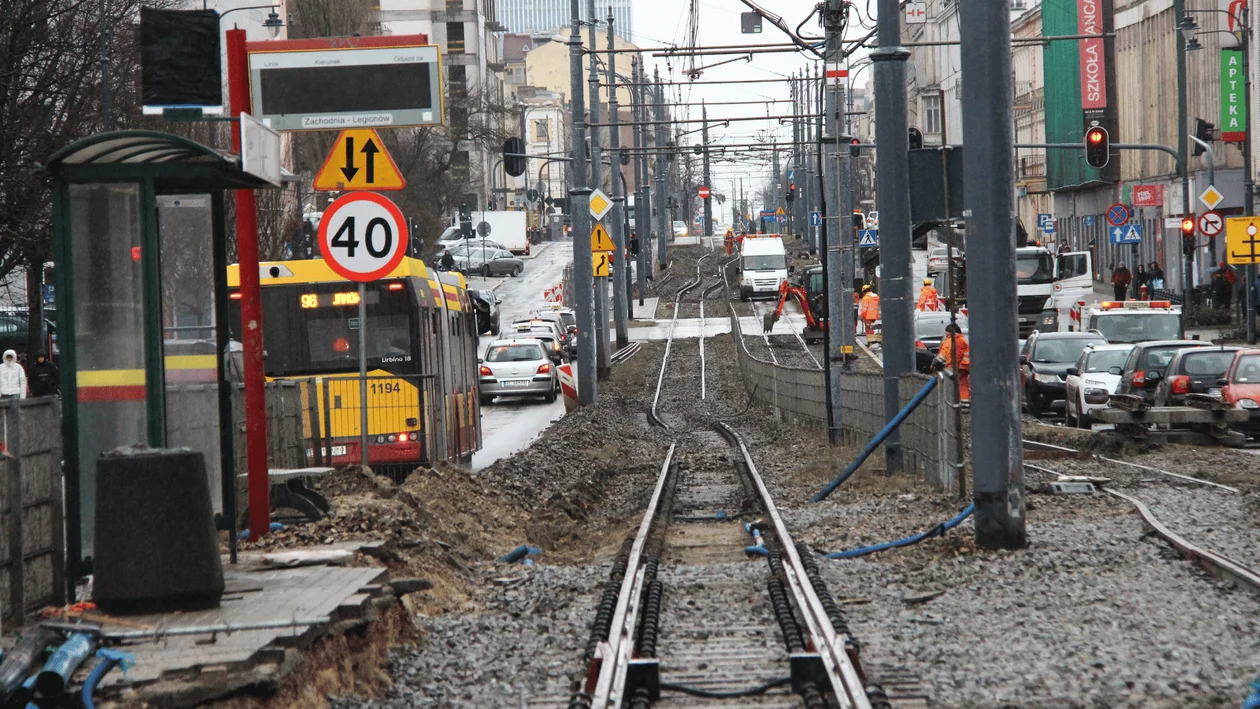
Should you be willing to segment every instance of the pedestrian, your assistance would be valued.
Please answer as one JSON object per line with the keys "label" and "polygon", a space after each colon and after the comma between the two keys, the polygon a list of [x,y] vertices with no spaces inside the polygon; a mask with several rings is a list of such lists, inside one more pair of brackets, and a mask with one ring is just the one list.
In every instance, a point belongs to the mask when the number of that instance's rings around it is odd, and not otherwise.
{"label": "pedestrian", "polygon": [[872,291],[870,285],[864,285],[862,288],[863,295],[859,305],[859,316],[864,324],[864,332],[869,333],[874,332],[874,323],[879,320],[879,305],[880,299],[878,295]]}
{"label": "pedestrian", "polygon": [[455,265],[455,259],[449,250],[445,250],[441,258],[440,264],[442,270],[449,271],[453,270]]}
{"label": "pedestrian", "polygon": [[1149,283],[1150,275],[1142,264],[1137,264],[1134,274],[1133,287],[1134,300],[1146,300],[1150,298],[1142,293],[1144,287],[1149,294]]}
{"label": "pedestrian", "polygon": [[916,307],[917,311],[935,311],[939,309],[939,300],[937,290],[933,287],[933,283],[932,279],[926,278],[917,300]]}
{"label": "pedestrian", "polygon": [[243,344],[233,339],[229,341],[224,353],[224,375],[228,382],[235,385],[244,385]]}
{"label": "pedestrian", "polygon": [[1150,267],[1148,272],[1152,293],[1155,290],[1161,290],[1165,288],[1165,276],[1164,272],[1157,262],[1153,261],[1149,264]]}
{"label": "pedestrian", "polygon": [[1225,261],[1221,261],[1218,268],[1212,272],[1212,282],[1214,293],[1214,300],[1217,307],[1222,309],[1229,310],[1231,306],[1234,287],[1237,280],[1236,272]]}
{"label": "pedestrian", "polygon": [[31,364],[27,373],[31,397],[55,396],[59,394],[59,369],[47,357],[46,353],[41,351],[36,353],[35,362]]}
{"label": "pedestrian", "polygon": [[955,372],[959,378],[960,402],[970,400],[969,377],[970,369],[969,344],[956,323],[950,323],[946,328],[937,356],[934,361],[937,369],[947,368]]}
{"label": "pedestrian", "polygon": [[1122,261],[1113,269],[1111,280],[1115,300],[1121,301],[1125,300],[1127,291],[1133,276]]}
{"label": "pedestrian", "polygon": [[4,352],[3,360],[0,364],[0,399],[4,400],[11,399],[23,399],[27,398],[28,389],[25,369],[17,361],[17,356],[15,350],[9,349]]}

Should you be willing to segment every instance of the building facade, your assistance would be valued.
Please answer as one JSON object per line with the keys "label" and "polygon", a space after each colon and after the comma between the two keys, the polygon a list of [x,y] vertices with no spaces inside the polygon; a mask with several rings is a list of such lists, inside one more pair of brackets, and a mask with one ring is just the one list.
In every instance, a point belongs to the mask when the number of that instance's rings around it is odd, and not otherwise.
{"label": "building facade", "polygon": [[[508,30],[515,33],[551,32],[571,25],[571,9],[570,0],[498,0],[499,17]],[[633,41],[633,25],[632,0],[600,0],[596,5],[597,20],[605,20],[609,4],[614,18],[614,33],[626,41]],[[579,2],[579,8],[582,20],[587,21],[587,2]]]}

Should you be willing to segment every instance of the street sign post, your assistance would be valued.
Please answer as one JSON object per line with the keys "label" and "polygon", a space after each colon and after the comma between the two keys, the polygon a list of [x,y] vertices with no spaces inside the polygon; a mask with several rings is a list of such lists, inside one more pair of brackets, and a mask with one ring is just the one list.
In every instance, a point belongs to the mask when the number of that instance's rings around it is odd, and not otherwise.
{"label": "street sign post", "polygon": [[822,217],[820,211],[811,211],[809,214],[809,227],[822,227]]}
{"label": "street sign post", "polygon": [[1200,215],[1198,222],[1198,229],[1201,234],[1208,237],[1214,237],[1220,234],[1224,230],[1225,224],[1223,216],[1219,213],[1214,211],[1208,211]]}
{"label": "street sign post", "polygon": [[1106,216],[1108,222],[1112,227],[1121,226],[1127,223],[1131,216],[1128,207],[1119,203],[1109,206]]}
{"label": "street sign post", "polygon": [[1038,213],[1037,218],[1037,225],[1038,229],[1044,231],[1046,224],[1052,221],[1052,215],[1047,213]]}
{"label": "street sign post", "polygon": [[1224,199],[1224,195],[1212,185],[1209,185],[1198,198],[1209,210],[1214,210]]}
{"label": "street sign post", "polygon": [[1226,220],[1226,260],[1231,264],[1260,264],[1260,217],[1234,217]]}
{"label": "street sign post", "polygon": [[613,207],[613,203],[602,190],[597,188],[592,191],[589,198],[589,207],[592,217],[597,221],[601,221]]}
{"label": "street sign post", "polygon": [[608,277],[611,263],[611,253],[605,252],[593,253],[593,277]]}
{"label": "street sign post", "polygon": [[404,258],[409,240],[408,225],[399,208],[389,199],[374,193],[361,192],[344,195],[328,206],[321,219],[318,236],[322,256],[332,270],[347,279],[358,282],[358,324],[358,351],[360,382],[359,400],[360,416],[360,456],[363,466],[368,465],[367,349],[367,296],[365,284],[374,281],[391,272]]}
{"label": "street sign post", "polygon": [[610,253],[615,251],[615,246],[606,229],[602,223],[596,223],[591,234],[591,249],[593,253]]}
{"label": "street sign post", "polygon": [[916,2],[912,1],[905,3],[905,21],[907,25],[922,24],[926,24],[927,2]]}
{"label": "street sign post", "polygon": [[405,179],[387,151],[378,133],[370,129],[342,130],[313,181],[313,190],[318,191],[353,191],[357,190],[378,191],[402,190],[406,184]]}
{"label": "street sign post", "polygon": [[1108,229],[1110,243],[1115,244],[1129,244],[1140,243],[1142,239],[1142,226],[1139,224],[1124,224],[1126,225],[1112,226]]}
{"label": "street sign post", "polygon": [[482,220],[476,227],[477,234],[483,239],[489,237],[492,231],[491,223]]}
{"label": "street sign post", "polygon": [[859,231],[859,246],[863,248],[878,247],[878,231],[876,230],[864,229]]}
{"label": "street sign post", "polygon": [[698,196],[702,199],[708,199],[711,193],[709,187],[705,186],[700,186],[697,191]]}

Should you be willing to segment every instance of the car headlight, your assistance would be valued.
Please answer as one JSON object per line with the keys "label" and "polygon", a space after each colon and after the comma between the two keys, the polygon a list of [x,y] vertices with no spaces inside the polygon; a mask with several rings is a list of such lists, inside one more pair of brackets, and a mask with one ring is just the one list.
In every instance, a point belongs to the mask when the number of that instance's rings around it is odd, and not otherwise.
{"label": "car headlight", "polygon": [[1041,320],[1041,324],[1046,325],[1055,325],[1057,322],[1057,314],[1052,313],[1048,314],[1043,314]]}
{"label": "car headlight", "polygon": [[1246,398],[1238,400],[1237,404],[1239,408],[1252,410],[1256,409],[1260,409],[1260,405],[1255,400]]}
{"label": "car headlight", "polygon": [[1097,404],[1107,403],[1109,399],[1110,393],[1106,388],[1086,388],[1083,393],[1086,403]]}
{"label": "car headlight", "polygon": [[1052,374],[1034,373],[1033,377],[1038,383],[1049,384],[1059,383],[1063,380],[1058,375]]}

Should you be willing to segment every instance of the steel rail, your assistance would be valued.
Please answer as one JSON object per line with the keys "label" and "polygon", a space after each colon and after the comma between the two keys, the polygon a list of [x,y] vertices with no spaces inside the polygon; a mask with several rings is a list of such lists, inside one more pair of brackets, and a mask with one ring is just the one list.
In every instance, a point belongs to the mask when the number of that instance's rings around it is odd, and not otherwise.
{"label": "steel rail", "polygon": [[670,428],[659,416],[657,411],[662,390],[664,377],[668,362],[677,323],[679,307],[681,303],[682,296],[699,285],[702,281],[699,271],[701,263],[708,255],[704,255],[697,262],[697,274],[695,280],[685,285],[677,291],[674,310],[671,320],[670,330],[667,338],[665,351],[658,376],[658,380],[652,404],[648,414],[649,421],[657,426],[668,430]]}
{"label": "steel rail", "polygon": [[618,350],[611,355],[611,361],[615,364],[624,362],[639,352],[641,348],[641,343],[635,342],[631,342],[624,347]]}
{"label": "steel rail", "polygon": [[[1177,479],[1220,489],[1239,494],[1240,489],[1208,480],[1163,470],[1149,466],[1090,453],[1088,457],[1108,463],[1132,467],[1141,470]],[[1022,439],[1021,443],[1030,444],[1040,447],[1050,448],[1069,453],[1078,454],[1083,452],[1072,448]]]}
{"label": "steel rail", "polygon": [[595,678],[595,685],[592,692],[592,709],[603,709],[620,706],[620,693],[625,686],[625,678],[634,645],[638,605],[641,595],[643,550],[659,509],[661,498],[671,471],[676,443],[672,443],[668,451],[655,487],[631,548],[626,565],[627,573],[623,579],[612,621],[609,640],[599,643],[590,669]]}
{"label": "steel rail", "polygon": [[740,451],[768,519],[772,525],[784,558],[789,587],[811,638],[814,649],[820,653],[831,689],[842,706],[857,709],[870,709],[871,705],[858,670],[848,652],[849,647],[854,645],[852,638],[846,634],[837,633],[811,584],[806,581],[807,576],[794,542],[741,436],[727,424],[718,421],[717,426],[726,438]]}

